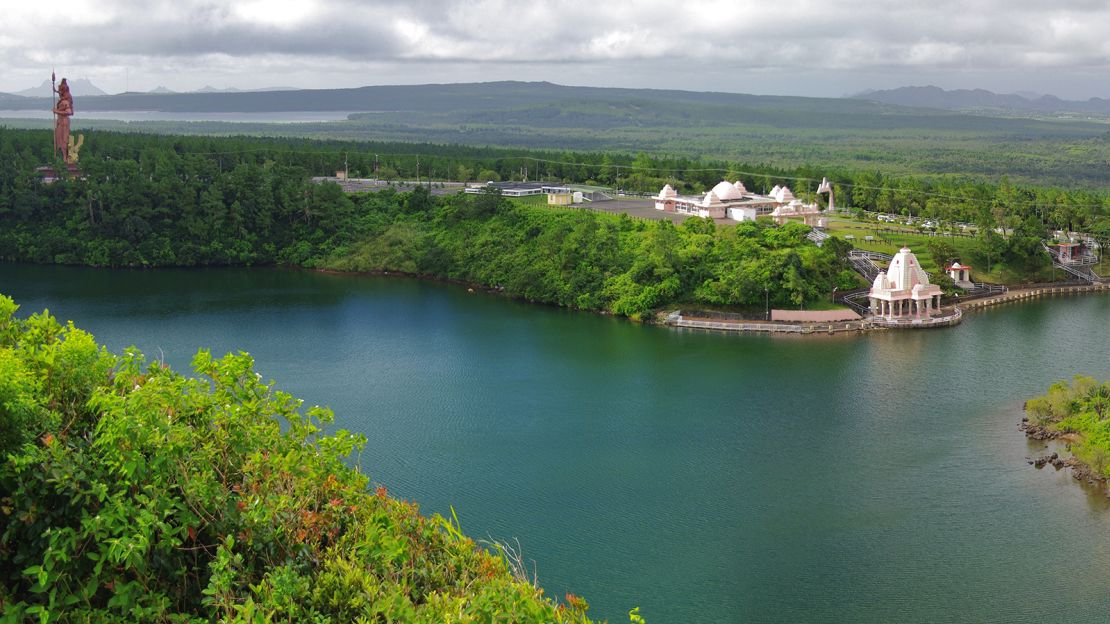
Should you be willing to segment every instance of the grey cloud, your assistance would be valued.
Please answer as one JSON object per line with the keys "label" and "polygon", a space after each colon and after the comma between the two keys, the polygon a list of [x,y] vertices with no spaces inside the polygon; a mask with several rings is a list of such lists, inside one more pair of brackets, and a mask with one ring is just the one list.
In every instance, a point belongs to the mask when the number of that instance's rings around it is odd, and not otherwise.
{"label": "grey cloud", "polygon": [[390,58],[397,53],[399,42],[389,24],[371,20],[351,20],[331,12],[288,28],[248,22],[237,18],[223,8],[205,4],[196,7],[175,17],[152,16],[141,11],[118,17],[93,29],[78,27],[62,34],[70,48],[112,55],[127,55],[184,57],[209,54],[223,54],[237,57],[270,54],[322,56]]}
{"label": "grey cloud", "polygon": [[105,0],[97,6],[109,19],[77,15],[70,19],[29,17],[0,24],[0,77],[26,70],[30,58],[59,57],[83,65],[177,67],[182,72],[198,71],[217,63],[221,72],[264,65],[270,72],[284,67],[291,73],[337,63],[448,66],[468,69],[457,80],[479,79],[492,68],[577,66],[601,70],[621,65],[625,73],[659,80],[671,66],[686,64],[694,73],[716,74],[706,69],[727,66],[750,72],[886,72],[913,75],[925,71],[1006,72],[1051,67],[1066,71],[1098,71],[1110,67],[1110,51],[1101,28],[1110,22],[1110,5],[1100,0],[945,0],[910,2],[903,0],[780,0],[773,4],[757,0],[721,2],[650,0],[606,2],[575,0],[528,2],[501,0],[322,0],[293,8],[315,7],[294,23],[285,25],[244,19],[233,2],[206,0]]}

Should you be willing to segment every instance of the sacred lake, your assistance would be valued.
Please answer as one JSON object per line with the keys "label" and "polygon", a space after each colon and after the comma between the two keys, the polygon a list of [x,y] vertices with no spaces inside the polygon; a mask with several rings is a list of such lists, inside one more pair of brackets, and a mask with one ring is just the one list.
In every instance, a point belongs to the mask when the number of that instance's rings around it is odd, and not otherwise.
{"label": "sacred lake", "polygon": [[1052,298],[970,314],[953,329],[801,338],[692,333],[523,303],[448,285],[402,279],[329,275],[273,268],[137,271],[0,264],[0,291],[16,299],[22,316],[47,308],[60,319],[71,319],[116,352],[131,344],[185,372],[195,350],[249,351],[261,373],[300,398],[335,409],[338,426],[364,433],[370,442],[359,458],[363,470],[397,496],[419,502],[426,512],[456,512],[470,536],[518,543],[550,596],[573,592],[589,599],[593,616],[621,623],[635,605],[650,622],[832,622],[1105,621],[1110,606],[1110,500],[1077,484],[1065,471],[1031,468],[1024,459],[1042,450],[1017,430],[1023,400],[1076,373],[1110,379],[1110,295]]}

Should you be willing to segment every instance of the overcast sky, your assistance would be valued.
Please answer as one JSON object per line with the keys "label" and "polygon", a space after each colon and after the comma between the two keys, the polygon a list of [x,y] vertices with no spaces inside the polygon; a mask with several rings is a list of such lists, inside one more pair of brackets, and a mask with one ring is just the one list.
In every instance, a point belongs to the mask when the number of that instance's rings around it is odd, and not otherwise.
{"label": "overcast sky", "polygon": [[1110,3],[1105,0],[627,0],[82,0],[46,2],[0,0],[0,91],[16,91],[40,84],[54,65],[62,77],[87,78],[106,91],[149,90],[161,85],[180,92],[205,86],[251,88],[282,86],[310,88],[496,80],[541,80],[574,85],[674,88],[765,94],[839,96],[865,89],[930,84],[948,88],[980,87],[1001,92],[1030,91],[1069,98],[1110,97]]}

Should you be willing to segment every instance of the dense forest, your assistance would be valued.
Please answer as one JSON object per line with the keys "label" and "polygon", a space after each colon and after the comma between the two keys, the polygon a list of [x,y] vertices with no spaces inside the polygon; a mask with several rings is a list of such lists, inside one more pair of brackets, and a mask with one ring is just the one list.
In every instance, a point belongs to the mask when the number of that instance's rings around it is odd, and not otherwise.
{"label": "dense forest", "polygon": [[[1004,176],[1022,184],[1107,190],[1106,164],[1110,158],[1110,133],[1104,119],[1070,118],[1017,119],[923,108],[930,102],[922,97],[909,100],[910,107],[849,98],[815,98],[694,92],[673,90],[572,87],[538,82],[494,82],[471,84],[415,85],[249,93],[137,94],[81,98],[77,110],[213,112],[338,111],[353,113],[348,120],[289,124],[158,121],[127,123],[74,117],[75,128],[115,129],[176,134],[262,134],[369,141],[392,141],[611,152],[646,152],[657,158],[675,155],[696,160],[705,158],[764,164],[789,170],[800,165],[826,167],[825,173],[840,180],[842,170],[879,171],[900,176],[965,179],[969,176],[998,183]],[[6,105],[0,97],[0,107],[49,111],[50,99],[20,98]]]}
{"label": "dense forest", "polygon": [[4,622],[316,622],[588,622],[586,601],[571,594],[558,606],[530,581],[512,551],[497,545],[482,549],[460,532],[458,520],[421,516],[414,504],[394,499],[348,464],[365,440],[343,430],[327,432],[333,414],[319,407],[304,409],[301,401],[261,381],[245,353],[217,359],[202,351],[192,360],[196,378],[185,377],[131,349],[119,356],[110,354],[88,334],[45,313],[17,320],[15,302],[0,294],[0,608]]}
{"label": "dense forest", "polygon": [[810,228],[793,222],[780,228],[759,221],[719,229],[709,220],[689,219],[677,227],[667,220],[649,222],[590,211],[554,209],[516,205],[495,195],[452,198],[436,201],[419,188],[399,201],[390,193],[366,196],[354,204],[354,211],[365,216],[366,233],[357,242],[318,261],[317,266],[356,271],[396,271],[445,277],[489,286],[527,300],[638,317],[667,304],[687,303],[756,308],[762,311],[766,303],[793,308],[824,304],[835,288],[848,289],[858,286],[855,274],[842,261],[849,247],[838,240],[819,248],[804,238]]}
{"label": "dense forest", "polygon": [[[586,212],[514,205],[495,196],[431,196],[424,187],[412,192],[344,195],[335,184],[313,184],[308,177],[350,167],[353,173],[399,179],[439,172],[436,178],[483,179],[520,177],[527,167],[547,179],[606,183],[654,191],[672,179],[685,191],[698,192],[724,178],[741,180],[753,190],[784,183],[812,196],[818,171],[611,153],[525,152],[455,146],[368,144],[268,138],[169,137],[99,132],[88,136],[80,165],[86,179],[42,185],[33,168],[49,159],[47,133],[0,129],[0,259],[102,266],[165,266],[281,264],[354,270],[390,270],[475,282],[535,301],[635,316],[665,304],[686,303],[762,308],[763,303],[795,308],[825,300],[832,291],[857,285],[843,262],[844,245],[835,243],[819,249],[803,239],[806,228],[758,223],[722,228],[695,218],[678,227]],[[971,221],[979,224],[985,252],[1017,264],[1041,257],[1038,241],[1054,228],[1108,233],[1107,196],[1097,193],[979,183],[896,178],[865,171],[835,177],[840,202],[872,210]]]}
{"label": "dense forest", "polygon": [[[306,167],[317,156],[252,140],[177,139],[112,135],[98,138],[98,150],[81,164],[88,179],[45,185],[37,181],[30,166],[33,156],[5,169],[0,189],[0,257],[11,260],[114,266],[177,266],[274,263],[355,270],[394,270],[473,282],[538,302],[638,316],[664,304],[686,301],[742,306],[773,303],[795,307],[824,300],[837,287],[851,287],[857,282],[841,260],[846,249],[835,244],[819,248],[803,238],[808,228],[796,225],[779,228],[760,223],[721,229],[699,218],[676,227],[669,222],[648,223],[625,217],[515,205],[495,195],[433,197],[423,186],[410,193],[392,192],[347,196],[335,184],[310,184]],[[17,155],[19,146],[5,133],[2,149]]]}

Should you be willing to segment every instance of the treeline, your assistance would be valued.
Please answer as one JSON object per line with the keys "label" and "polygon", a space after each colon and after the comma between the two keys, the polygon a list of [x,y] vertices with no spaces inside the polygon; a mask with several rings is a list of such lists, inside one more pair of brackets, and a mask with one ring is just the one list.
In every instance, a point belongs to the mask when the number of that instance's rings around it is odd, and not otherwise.
{"label": "treeline", "polygon": [[326,432],[333,414],[319,407],[304,409],[301,401],[262,382],[245,353],[215,359],[203,350],[192,360],[196,378],[185,377],[131,349],[120,356],[110,354],[88,334],[42,313],[20,321],[13,300],[0,295],[0,614],[5,622],[313,622],[318,623],[483,621],[588,623],[586,601],[568,594],[565,605],[552,603],[503,550],[481,548],[460,532],[457,520],[421,516],[415,505],[392,498],[348,463],[365,439],[344,431]]}
{"label": "treeline", "polygon": [[[0,129],[0,259],[100,266],[168,266],[278,264],[421,273],[486,284],[535,301],[635,316],[662,304],[689,303],[762,308],[768,303],[796,308],[853,285],[834,245],[822,251],[802,240],[802,227],[775,228],[762,224],[719,229],[699,220],[677,227],[585,213],[514,207],[495,198],[431,197],[425,192],[346,197],[336,185],[311,183],[310,176],[349,167],[361,175],[364,167],[395,167],[399,177],[415,177],[418,155],[421,176],[439,170],[470,179],[472,166],[482,174],[509,178],[523,174],[524,157],[504,150],[450,146],[321,142],[294,139],[147,136],[98,132],[87,137],[80,164],[85,178],[44,185],[33,169],[51,158],[48,133]],[[986,184],[946,186],[864,172],[834,177],[838,180],[859,180],[854,186],[838,185],[839,203],[918,215],[940,212],[979,223],[985,258],[1032,269],[1040,264],[1039,240],[1053,224],[1098,232],[1110,229],[1098,194]],[[573,181],[610,176],[651,189],[667,181],[657,170],[687,170],[680,187],[692,193],[721,179],[711,163],[637,155],[527,152],[528,157],[545,161],[542,177]],[[819,174],[806,168],[753,175],[734,164],[728,179],[741,179],[752,190],[785,183],[804,193],[791,177],[817,178]],[[374,152],[406,149],[410,157]],[[1040,202],[1056,201],[1052,213]]]}
{"label": "treeline", "polygon": [[43,263],[83,264],[97,266],[175,266],[288,263],[300,263],[309,255],[328,252],[337,236],[345,233],[351,215],[343,213],[342,193],[333,185],[320,186],[309,183],[306,162],[281,156],[281,150],[248,140],[218,141],[102,134],[90,136],[80,161],[84,179],[42,185],[33,168],[50,159],[48,150],[44,155],[38,133],[0,132],[0,258]]}
{"label": "treeline", "polygon": [[[766,192],[776,185],[789,185],[799,196],[813,198],[820,178],[831,179],[840,207],[974,223],[987,227],[1013,228],[1016,223],[1032,219],[1042,230],[1110,230],[1110,196],[1107,192],[1014,185],[1004,178],[993,184],[951,171],[950,175],[931,177],[889,176],[876,171],[812,166],[785,168],[761,164],[642,153],[527,150],[451,145],[246,137],[163,136],[92,131],[87,137],[81,160],[86,169],[108,160],[132,160],[139,163],[139,172],[151,176],[156,153],[206,163],[220,173],[242,164],[290,167],[307,175],[330,175],[346,169],[354,176],[399,180],[427,179],[469,181],[538,179],[571,183],[593,183],[653,194],[668,182],[682,193],[702,193],[722,179],[741,180],[751,191]],[[0,129],[0,185],[7,186],[18,174],[50,160],[50,135],[44,131]]]}
{"label": "treeline", "polygon": [[0,153],[11,156],[0,179],[0,258],[45,263],[68,263],[101,266],[178,266],[275,263],[348,269],[405,271],[479,283],[534,301],[635,316],[667,303],[686,302],[732,306],[804,306],[855,283],[836,244],[820,249],[804,239],[806,226],[753,224],[719,230],[710,222],[692,219],[681,227],[585,212],[519,207],[494,195],[433,197],[426,190],[347,196],[334,184],[310,184],[304,153],[277,142],[233,139],[141,137],[126,135],[98,136],[82,166],[86,179],[43,185],[32,170],[38,154],[23,140],[36,138],[34,133],[4,133]]}

